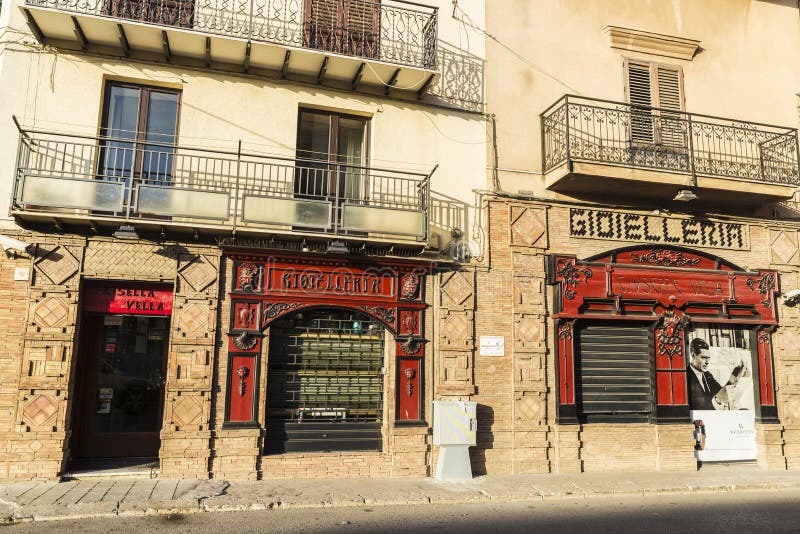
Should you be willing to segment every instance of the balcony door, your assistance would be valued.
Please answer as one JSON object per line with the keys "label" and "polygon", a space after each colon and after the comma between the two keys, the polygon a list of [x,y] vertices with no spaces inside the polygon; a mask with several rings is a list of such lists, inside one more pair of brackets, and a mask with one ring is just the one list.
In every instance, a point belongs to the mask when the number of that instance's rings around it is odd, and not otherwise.
{"label": "balcony door", "polygon": [[304,46],[339,53],[369,58],[377,58],[380,30],[380,0],[304,0]]}
{"label": "balcony door", "polygon": [[169,186],[172,182],[180,93],[174,90],[113,82],[109,82],[106,88],[101,133],[100,163],[98,173],[100,179],[126,183],[126,198],[132,199],[132,192],[138,184]]}
{"label": "balcony door", "polygon": [[682,72],[679,67],[644,62],[628,61],[626,66],[628,99],[631,105],[630,137],[633,144],[643,146],[658,146],[670,150],[682,151],[687,147],[688,131],[688,123],[681,112],[683,107]]}
{"label": "balcony door", "polygon": [[192,28],[195,8],[193,0],[104,0],[103,14],[109,16],[142,22],[184,28]]}
{"label": "balcony door", "polygon": [[294,192],[297,197],[332,201],[335,207],[336,221],[340,221],[341,207],[342,203],[360,204],[365,202],[368,193],[367,172],[369,122],[367,118],[314,110],[301,110],[299,116],[297,151],[297,172],[294,185]]}

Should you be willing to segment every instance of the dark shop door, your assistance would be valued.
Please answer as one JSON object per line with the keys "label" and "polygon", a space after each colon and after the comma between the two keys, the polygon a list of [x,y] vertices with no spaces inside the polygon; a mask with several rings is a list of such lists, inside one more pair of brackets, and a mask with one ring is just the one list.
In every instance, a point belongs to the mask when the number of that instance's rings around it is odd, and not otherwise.
{"label": "dark shop door", "polygon": [[162,424],[165,366],[169,318],[138,315],[84,315],[83,319],[76,390],[76,395],[73,458],[157,457],[160,445],[159,434]]}

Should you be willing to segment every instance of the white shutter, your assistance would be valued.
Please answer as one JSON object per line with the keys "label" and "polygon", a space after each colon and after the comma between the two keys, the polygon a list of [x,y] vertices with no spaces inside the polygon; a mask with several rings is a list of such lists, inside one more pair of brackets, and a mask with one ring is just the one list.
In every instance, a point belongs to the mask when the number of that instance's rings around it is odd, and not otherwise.
{"label": "white shutter", "polygon": [[[681,111],[683,99],[680,68],[671,66],[632,61],[628,61],[626,67],[628,98],[631,105],[631,142],[638,145],[657,144],[683,149],[686,145],[686,125],[681,114],[677,113],[673,114],[663,110]],[[654,112],[650,107],[662,109]]]}
{"label": "white shutter", "polygon": [[[653,118],[649,107],[653,105],[652,98],[650,64],[631,62],[627,63],[628,94],[631,110],[630,126],[631,134],[631,141],[636,144],[650,144],[654,143],[653,128]],[[637,106],[644,106],[644,108],[637,108]]]}
{"label": "white shutter", "polygon": [[[655,70],[657,78],[657,108],[680,111],[682,107],[682,102],[680,72],[679,68],[659,65]],[[666,146],[676,148],[682,148],[686,146],[686,137],[685,132],[688,126],[680,114],[672,114],[662,111],[660,115],[659,133],[661,143]]]}

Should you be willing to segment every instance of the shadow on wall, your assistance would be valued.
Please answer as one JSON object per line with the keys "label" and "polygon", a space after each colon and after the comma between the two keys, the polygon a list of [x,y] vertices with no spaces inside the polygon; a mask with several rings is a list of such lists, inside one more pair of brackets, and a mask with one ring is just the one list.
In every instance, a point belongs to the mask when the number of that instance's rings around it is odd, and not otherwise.
{"label": "shadow on wall", "polygon": [[473,476],[481,476],[487,474],[487,450],[493,449],[494,441],[494,436],[490,429],[493,425],[494,421],[494,409],[487,405],[479,404],[477,406],[478,429],[477,434],[477,446],[469,448],[470,454]]}
{"label": "shadow on wall", "polygon": [[484,82],[485,60],[440,39],[437,54],[437,64],[441,73],[437,81],[431,86],[430,91],[433,101],[439,100],[439,103],[471,111],[480,112],[484,111]]}
{"label": "shadow on wall", "polygon": [[469,205],[464,202],[431,190],[431,203],[430,224],[431,234],[435,236],[442,251],[448,254],[457,261],[467,261],[470,256],[470,250],[468,245],[469,235]]}
{"label": "shadow on wall", "polygon": [[793,220],[800,220],[800,199],[798,199],[796,194],[794,199],[781,202],[772,207],[772,215],[774,219]]}

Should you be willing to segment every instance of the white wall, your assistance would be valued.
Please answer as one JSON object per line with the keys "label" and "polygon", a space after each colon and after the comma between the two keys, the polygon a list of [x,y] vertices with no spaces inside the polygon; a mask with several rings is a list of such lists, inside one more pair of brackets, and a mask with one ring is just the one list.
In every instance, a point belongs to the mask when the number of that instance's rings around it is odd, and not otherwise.
{"label": "white wall", "polygon": [[[438,163],[439,167],[432,179],[432,189],[469,205],[474,201],[472,189],[485,187],[486,176],[485,123],[482,115],[451,109],[327,89],[280,80],[222,73],[209,70],[130,61],[126,59],[44,49],[28,34],[25,44],[8,45],[2,56],[4,62],[0,74],[0,138],[5,140],[0,147],[0,205],[10,204],[16,152],[17,134],[10,117],[15,114],[26,127],[73,133],[97,135],[104,79],[120,79],[180,87],[182,94],[179,136],[180,144],[214,148],[235,149],[240,139],[245,149],[273,155],[294,157],[297,127],[297,111],[300,106],[314,106],[365,114],[372,116],[371,165],[427,173]],[[482,56],[484,52],[483,36],[450,16],[451,0],[437,0],[440,7],[440,37],[451,43],[460,43],[466,53]],[[464,1],[480,24],[484,24],[482,0]],[[7,6],[14,11],[14,24],[24,30],[26,25],[16,6]],[[6,209],[1,209],[0,224],[11,224]]]}

